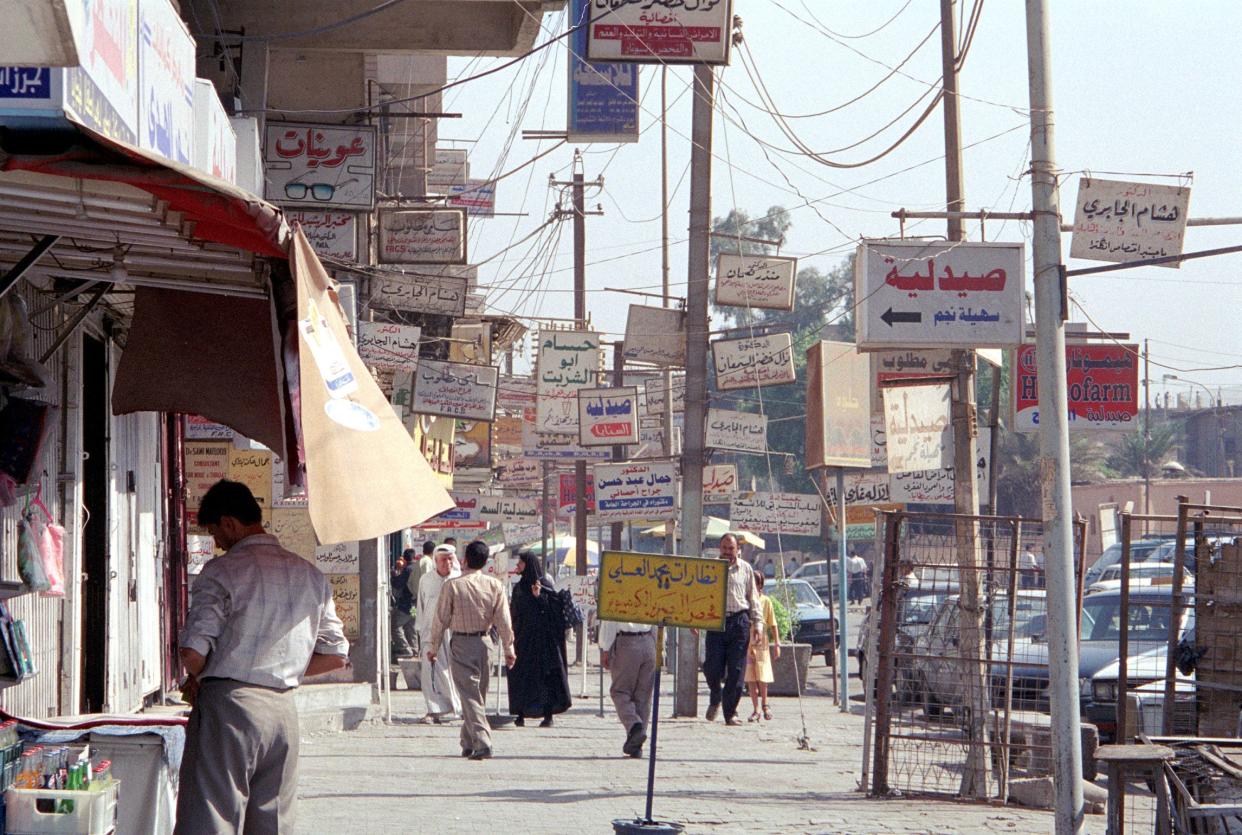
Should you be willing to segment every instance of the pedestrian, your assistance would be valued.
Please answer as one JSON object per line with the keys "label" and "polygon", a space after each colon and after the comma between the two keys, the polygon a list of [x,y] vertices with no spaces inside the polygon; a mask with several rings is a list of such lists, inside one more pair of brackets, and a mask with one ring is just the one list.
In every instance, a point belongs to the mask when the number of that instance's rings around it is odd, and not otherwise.
{"label": "pedestrian", "polygon": [[264,531],[260,507],[247,485],[223,479],[212,486],[202,498],[197,519],[226,553],[208,562],[196,579],[192,600],[179,641],[179,657],[188,674],[181,691],[192,706],[179,778],[176,835],[243,832],[252,835],[293,831],[298,778],[299,722],[293,691],[304,677],[347,667],[349,649],[327,579],[312,563],[281,547],[276,537]]}
{"label": "pedestrian", "polygon": [[446,583],[440,593],[425,659],[434,665],[446,631],[451,631],[452,639],[448,654],[451,660],[453,680],[461,700],[463,721],[460,738],[462,756],[475,760],[490,759],[493,754],[485,707],[489,678],[490,651],[494,647],[488,631],[496,629],[507,665],[511,670],[516,659],[513,644],[513,635],[504,586],[501,581],[482,572],[489,558],[489,547],[477,539],[466,547],[466,568],[462,575]]}
{"label": "pedestrian", "polygon": [[601,652],[601,665],[610,672],[611,684],[609,692],[618,718],[627,732],[621,751],[629,757],[642,757],[642,745],[646,742],[656,666],[656,630],[648,624],[608,621],[601,621],[599,627],[599,644]]}
{"label": "pedestrian", "polygon": [[[451,631],[445,630],[440,643],[445,649],[434,663],[424,658],[420,665],[421,691],[427,706],[427,712],[422,721],[438,724],[453,717],[461,711],[461,704],[453,681],[451,663]],[[434,570],[422,579],[419,588],[416,612],[416,624],[422,647],[430,646],[434,620],[438,601],[446,582],[462,575],[454,563],[455,556],[451,547],[441,546],[435,549]]]}
{"label": "pedestrian", "polygon": [[867,574],[867,562],[855,552],[849,558],[847,564],[850,586],[849,602],[860,602],[865,600],[867,596],[866,582]]}
{"label": "pedestrian", "polygon": [[738,558],[738,539],[730,532],[721,537],[719,544],[720,558],[729,562],[726,596],[726,615],[724,631],[707,631],[703,669],[710,693],[706,717],[707,721],[715,721],[723,705],[725,724],[733,726],[743,724],[735,715],[741,696],[743,675],[752,631],[752,624],[758,625],[760,618],[751,566]]}
{"label": "pedestrian", "polygon": [[754,571],[754,581],[761,614],[758,628],[752,638],[748,651],[745,678],[746,685],[752,702],[752,713],[748,720],[757,723],[760,719],[760,704],[762,700],[762,718],[770,722],[772,715],[768,702],[768,684],[774,680],[772,660],[780,657],[780,638],[772,600],[762,592],[765,582],[764,574]]}
{"label": "pedestrian", "polygon": [[565,630],[553,583],[545,576],[541,559],[528,550],[518,554],[517,569],[520,576],[513,593],[510,608],[518,660],[509,674],[509,712],[516,717],[516,726],[524,726],[526,716],[543,716],[540,727],[552,727],[554,715],[568,710],[572,703],[568,679]]}
{"label": "pedestrian", "polygon": [[413,600],[417,601],[419,585],[422,578],[433,570],[435,545],[433,541],[427,540],[422,545],[422,553],[419,557],[413,548],[405,549],[406,560],[412,565],[412,571],[408,583],[408,587]]}
{"label": "pedestrian", "polygon": [[[390,618],[393,655],[398,658],[406,658],[413,657],[416,638],[414,617],[415,599],[410,590],[410,579],[415,569],[413,564],[408,562],[406,557],[398,558],[391,581],[390,599],[391,603]],[[414,549],[407,549],[406,554],[412,559],[415,555]]]}
{"label": "pedestrian", "polygon": [[1027,544],[1019,558],[1020,580],[1021,578],[1020,589],[1035,589],[1039,587],[1040,562],[1029,545]]}

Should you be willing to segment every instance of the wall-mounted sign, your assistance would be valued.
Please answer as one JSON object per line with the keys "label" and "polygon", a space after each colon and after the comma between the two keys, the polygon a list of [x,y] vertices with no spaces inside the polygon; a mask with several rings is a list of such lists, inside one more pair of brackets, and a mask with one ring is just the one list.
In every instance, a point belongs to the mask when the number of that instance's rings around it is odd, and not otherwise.
{"label": "wall-mounted sign", "polygon": [[268,121],[264,133],[265,198],[278,205],[325,209],[355,209],[369,211],[375,207],[376,128],[362,125],[350,126]]}
{"label": "wall-mounted sign", "polygon": [[807,349],[807,376],[806,467],[813,468],[828,466],[859,468],[871,467],[871,389],[870,360],[850,343],[822,341]]}
{"label": "wall-mounted sign", "polygon": [[730,0],[691,0],[687,1],[620,3],[615,0],[590,0],[587,56],[593,61],[620,61],[664,63],[728,64],[731,40],[732,8]]}
{"label": "wall-mounted sign", "polygon": [[569,39],[567,118],[568,139],[570,143],[598,142],[617,143],[639,141],[639,68],[633,63],[587,62],[587,27],[583,26],[589,13],[589,0],[572,0],[571,23],[576,27]]}
{"label": "wall-mounted sign", "polygon": [[605,446],[637,443],[639,439],[638,387],[614,387],[606,388],[578,389],[577,393],[579,414],[579,441],[584,446]]}
{"label": "wall-mounted sign", "polygon": [[729,501],[738,489],[738,477],[736,465],[730,464],[705,465],[703,473],[703,501]]}
{"label": "wall-mounted sign", "polygon": [[767,453],[767,417],[763,415],[719,409],[708,408],[706,423],[705,446],[709,448],[759,454]]}
{"label": "wall-mounted sign", "polygon": [[914,241],[868,241],[859,247],[855,267],[855,291],[857,300],[857,344],[861,350],[931,346],[954,347],[1002,347],[1021,344],[1024,330],[1024,278],[1025,250],[1023,244],[946,242],[942,240]]}
{"label": "wall-mounted sign", "polygon": [[494,216],[496,195],[494,181],[486,180],[468,179],[463,183],[450,185],[448,189],[449,198],[446,204],[452,207],[464,209],[469,215],[488,217]]}
{"label": "wall-mounted sign", "polygon": [[600,343],[598,333],[583,331],[548,331],[539,335],[536,376],[538,396],[535,425],[537,433],[578,434],[578,410],[577,393],[580,389],[593,387],[597,381],[600,365]]}
{"label": "wall-mounted sign", "polygon": [[794,293],[797,259],[790,257],[759,255],[741,255],[721,253],[717,258],[715,293],[716,305],[722,305],[787,310],[792,310],[794,305]]}
{"label": "wall-mounted sign", "polygon": [[951,415],[950,386],[945,384],[903,386],[885,389],[883,395],[884,405],[886,444],[889,473],[897,473],[945,468],[953,465],[953,435]]}
{"label": "wall-mounted sign", "polygon": [[503,496],[479,495],[478,516],[485,521],[496,523],[523,524],[538,524],[541,518],[538,501],[533,498]]}
{"label": "wall-mounted sign", "polygon": [[594,477],[598,519],[603,522],[632,521],[655,521],[675,518],[677,514],[677,468],[674,462],[630,462],[621,464],[597,464],[594,468]]}
{"label": "wall-mounted sign", "polygon": [[795,382],[796,376],[792,353],[792,341],[789,333],[717,341],[712,343],[712,348],[717,386],[720,390],[730,390]]}
{"label": "wall-mounted sign", "polygon": [[[1071,431],[1095,429],[1116,430],[1137,430],[1140,390],[1139,381],[1139,347],[1135,345],[1095,344],[1067,344],[1065,349],[1069,416],[1068,427]],[[1039,421],[1038,385],[1035,345],[1023,345],[1016,348],[1014,368],[1014,430],[1025,432],[1037,432]]]}
{"label": "wall-mounted sign", "polygon": [[220,100],[217,90],[211,81],[199,78],[194,80],[194,119],[193,166],[200,171],[209,175],[236,184],[237,172],[237,142],[235,130]]}
{"label": "wall-mounted sign", "polygon": [[384,264],[465,264],[467,260],[466,251],[466,210],[455,208],[437,208],[433,209],[409,209],[381,210],[378,214],[379,237],[377,261]]}
{"label": "wall-mounted sign", "polygon": [[494,416],[499,371],[496,367],[445,362],[424,359],[419,361],[414,380],[414,393],[410,411],[416,414],[445,416],[490,422]]}
{"label": "wall-mounted sign", "polygon": [[196,44],[174,7],[168,0],[140,0],[139,78],[141,93],[138,102],[138,131],[139,147],[152,151],[170,160],[188,165],[192,164],[194,119],[193,104],[196,69],[195,56]]}
{"label": "wall-mounted sign", "polygon": [[417,366],[421,331],[419,327],[392,323],[362,321],[358,326],[357,347],[360,358],[369,366],[388,371],[413,371]]}
{"label": "wall-mounted sign", "polygon": [[524,423],[523,432],[522,455],[527,458],[537,460],[608,460],[611,456],[611,451],[606,448],[586,448],[579,444],[577,434],[555,433],[539,433],[534,423]]}
{"label": "wall-mounted sign", "polygon": [[464,316],[468,292],[467,279],[450,275],[442,275],[428,272],[389,272],[371,280],[371,306],[408,312],[429,313],[458,317]]}
{"label": "wall-mounted sign", "polygon": [[429,190],[446,191],[450,186],[464,183],[469,175],[469,164],[466,150],[458,149],[436,148],[434,152],[433,164],[427,175],[427,185]]}
{"label": "wall-mounted sign", "polygon": [[686,341],[685,328],[685,312],[677,309],[636,305],[630,305],[626,326],[623,354],[626,361],[645,362],[661,365],[684,366]]}
{"label": "wall-mounted sign", "polygon": [[301,224],[303,230],[317,255],[355,262],[357,253],[357,215],[351,212],[333,211],[292,210],[285,210],[285,216],[290,225]]}
{"label": "wall-mounted sign", "polygon": [[[1084,177],[1079,182],[1070,257],[1111,262],[1126,262],[1181,254],[1189,209],[1190,187],[1103,180]],[[1180,262],[1168,262],[1157,266],[1180,268]]]}
{"label": "wall-mounted sign", "polygon": [[821,503],[819,497],[813,494],[769,493],[756,492],[751,494],[735,496],[730,505],[730,527],[734,530],[776,534],[818,536],[821,531]]}
{"label": "wall-mounted sign", "polygon": [[138,103],[140,94],[138,60],[138,3],[134,0],[100,0],[90,3],[76,2],[84,10],[80,20],[75,22],[75,39],[78,49],[79,67],[64,70],[65,106],[75,120],[104,135],[134,144],[138,136]]}

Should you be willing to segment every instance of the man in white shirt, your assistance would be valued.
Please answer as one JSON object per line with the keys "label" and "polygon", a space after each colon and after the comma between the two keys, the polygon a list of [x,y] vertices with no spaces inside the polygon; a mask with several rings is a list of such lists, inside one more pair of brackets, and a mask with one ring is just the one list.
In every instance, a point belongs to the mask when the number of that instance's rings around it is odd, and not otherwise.
{"label": "man in white shirt", "polygon": [[865,600],[867,596],[866,584],[867,570],[866,561],[855,552],[848,558],[847,567],[850,586],[848,598],[848,602],[857,602]]}
{"label": "man in white shirt", "polygon": [[642,747],[647,737],[646,730],[649,721],[656,665],[656,652],[655,629],[649,624],[607,621],[600,621],[599,642],[602,666],[610,671],[611,681],[610,694],[619,720],[628,733],[621,750],[629,757],[642,757]]}
{"label": "man in white shirt", "polygon": [[729,561],[725,628],[723,632],[711,631],[707,632],[703,671],[709,687],[710,696],[706,720],[714,722],[722,707],[727,726],[739,726],[743,723],[735,715],[740,700],[748,650],[753,631],[757,630],[761,620],[752,567],[739,558],[739,545],[736,537],[729,533],[720,538],[720,558]]}

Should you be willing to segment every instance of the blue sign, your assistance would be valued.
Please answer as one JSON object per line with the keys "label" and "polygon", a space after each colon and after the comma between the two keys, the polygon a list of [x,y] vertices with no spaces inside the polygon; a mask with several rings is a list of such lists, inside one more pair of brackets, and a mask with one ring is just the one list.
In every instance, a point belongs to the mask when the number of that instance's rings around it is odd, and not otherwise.
{"label": "blue sign", "polygon": [[50,99],[52,94],[51,69],[44,67],[25,67],[5,66],[0,68],[0,99]]}
{"label": "blue sign", "polygon": [[[633,63],[617,63],[587,62],[587,26],[575,30],[569,39],[567,128],[569,142],[637,142],[639,137],[639,67]],[[589,11],[589,0],[572,0],[572,24],[587,22]]]}

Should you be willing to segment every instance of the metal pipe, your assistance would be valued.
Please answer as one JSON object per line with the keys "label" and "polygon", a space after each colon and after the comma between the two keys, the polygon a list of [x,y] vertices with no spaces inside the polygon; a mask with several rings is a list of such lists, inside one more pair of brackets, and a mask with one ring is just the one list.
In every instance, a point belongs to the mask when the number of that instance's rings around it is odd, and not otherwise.
{"label": "metal pipe", "polygon": [[1124,512],[1121,516],[1121,535],[1122,539],[1119,613],[1120,617],[1117,690],[1115,695],[1116,703],[1115,714],[1116,728],[1113,740],[1119,744],[1127,744],[1129,740],[1126,731],[1128,715],[1127,695],[1128,683],[1130,587],[1132,522],[1130,514]]}

